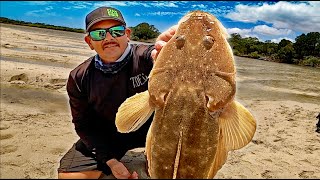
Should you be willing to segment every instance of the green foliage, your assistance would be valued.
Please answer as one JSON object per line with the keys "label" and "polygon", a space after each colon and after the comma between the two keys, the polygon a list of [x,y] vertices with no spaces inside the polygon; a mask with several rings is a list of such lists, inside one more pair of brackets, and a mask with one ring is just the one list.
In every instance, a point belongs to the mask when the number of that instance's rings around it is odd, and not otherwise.
{"label": "green foliage", "polygon": [[299,64],[313,67],[320,67],[320,58],[318,57],[310,56],[306,56],[303,60],[299,62]]}
{"label": "green foliage", "polygon": [[299,35],[296,39],[295,44],[288,40],[283,39],[278,43],[274,43],[269,40],[264,42],[260,42],[257,38],[251,37],[243,38],[238,34],[232,34],[228,41],[233,49],[234,55],[255,58],[266,57],[263,59],[284,63],[289,63],[319,67],[320,51],[320,32],[309,32],[311,33]]}
{"label": "green foliage", "polygon": [[308,55],[320,57],[320,33],[318,32],[311,32],[307,34],[308,35],[303,34],[297,37],[296,37],[294,45],[294,47],[296,51],[296,57],[301,58],[305,57],[303,56],[310,56]]}
{"label": "green foliage", "polygon": [[0,23],[12,24],[19,25],[34,27],[50,29],[66,31],[68,31],[80,33],[84,33],[84,30],[82,29],[76,28],[72,28],[60,26],[51,25],[42,23],[33,23],[29,22],[21,21],[14,20],[2,17],[0,17]]}
{"label": "green foliage", "polygon": [[133,40],[138,40],[145,39],[143,40],[152,39],[157,37],[161,34],[160,33],[158,29],[153,26],[155,25],[150,25],[147,23],[141,23],[134,27],[130,27],[131,31],[132,29],[131,38]]}
{"label": "green foliage", "polygon": [[255,52],[251,52],[248,56],[248,57],[256,59],[260,58],[260,56],[256,50]]}
{"label": "green foliage", "polygon": [[280,48],[278,51],[277,56],[279,61],[277,62],[285,63],[289,63],[289,64],[293,63],[293,56],[295,52],[294,53],[294,49],[292,44],[289,40],[288,45],[287,43],[281,44],[286,46]]}

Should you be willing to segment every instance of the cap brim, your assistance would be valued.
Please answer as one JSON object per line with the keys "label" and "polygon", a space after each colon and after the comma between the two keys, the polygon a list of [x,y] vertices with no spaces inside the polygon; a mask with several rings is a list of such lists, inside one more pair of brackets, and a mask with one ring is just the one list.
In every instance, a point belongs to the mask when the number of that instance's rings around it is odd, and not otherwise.
{"label": "cap brim", "polygon": [[113,18],[109,17],[102,17],[100,18],[95,20],[91,22],[90,23],[87,27],[86,30],[87,33],[89,29],[95,24],[101,21],[106,20],[114,20],[119,22],[123,24],[123,25],[127,25],[126,24],[125,22],[118,19]]}

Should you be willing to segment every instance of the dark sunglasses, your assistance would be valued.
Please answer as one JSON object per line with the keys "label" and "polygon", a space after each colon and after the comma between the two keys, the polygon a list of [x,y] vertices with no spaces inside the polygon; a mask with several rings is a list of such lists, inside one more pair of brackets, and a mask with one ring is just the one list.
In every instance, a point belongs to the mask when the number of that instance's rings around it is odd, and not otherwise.
{"label": "dark sunglasses", "polygon": [[123,36],[125,33],[125,27],[120,25],[118,26],[114,26],[109,28],[101,29],[96,29],[89,32],[90,37],[95,41],[100,41],[105,39],[108,31],[113,38],[114,36],[114,38]]}

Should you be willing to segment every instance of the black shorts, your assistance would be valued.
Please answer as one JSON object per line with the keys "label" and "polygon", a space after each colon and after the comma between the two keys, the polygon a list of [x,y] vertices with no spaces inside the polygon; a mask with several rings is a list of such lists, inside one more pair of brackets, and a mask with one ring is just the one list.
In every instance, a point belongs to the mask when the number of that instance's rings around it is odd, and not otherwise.
{"label": "black shorts", "polygon": [[64,155],[60,161],[60,165],[58,169],[58,173],[67,172],[77,172],[88,171],[97,170],[101,171],[106,175],[110,175],[111,173],[110,167],[106,165],[106,164],[96,160],[95,154],[87,149],[81,140],[79,140],[75,143],[74,143],[70,150]]}

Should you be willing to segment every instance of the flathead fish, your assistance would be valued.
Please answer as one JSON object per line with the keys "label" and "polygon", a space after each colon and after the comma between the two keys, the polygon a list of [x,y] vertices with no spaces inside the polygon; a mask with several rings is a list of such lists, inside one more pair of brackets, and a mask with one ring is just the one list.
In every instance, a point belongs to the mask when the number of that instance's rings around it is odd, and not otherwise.
{"label": "flathead fish", "polygon": [[229,151],[239,149],[247,145],[252,139],[256,130],[256,122],[253,116],[245,107],[235,100],[236,86],[235,77],[236,73],[233,54],[227,39],[227,32],[219,20],[211,14],[200,11],[194,11],[187,14],[180,20],[175,34],[161,50],[150,73],[148,83],[148,91],[137,94],[129,98],[119,107],[116,117],[116,125],[119,132],[127,133],[136,130],[143,125],[155,110],[154,118],[146,138],[146,152],[148,167],[148,172],[151,178],[213,178],[226,161]]}

